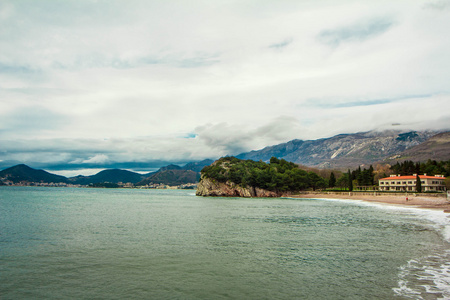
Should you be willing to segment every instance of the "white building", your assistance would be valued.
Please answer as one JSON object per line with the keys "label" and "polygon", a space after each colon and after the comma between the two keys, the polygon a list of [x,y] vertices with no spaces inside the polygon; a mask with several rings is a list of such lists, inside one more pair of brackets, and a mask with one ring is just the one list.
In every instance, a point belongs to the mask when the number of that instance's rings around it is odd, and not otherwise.
{"label": "white building", "polygon": [[[396,175],[392,175],[389,177],[383,178],[379,180],[379,189],[382,191],[409,191],[413,192],[416,191],[416,178],[417,173],[412,175],[404,176]],[[427,174],[419,175],[423,192],[432,191],[445,191],[446,189],[444,181],[446,179],[443,175],[427,176]]]}

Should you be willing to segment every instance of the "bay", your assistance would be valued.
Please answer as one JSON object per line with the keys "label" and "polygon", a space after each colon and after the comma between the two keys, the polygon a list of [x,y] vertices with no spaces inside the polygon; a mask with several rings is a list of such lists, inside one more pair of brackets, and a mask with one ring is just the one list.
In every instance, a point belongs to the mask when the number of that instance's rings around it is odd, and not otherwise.
{"label": "bay", "polygon": [[18,187],[0,187],[0,294],[3,299],[296,299],[448,299],[450,282],[448,275],[449,247],[447,240],[448,218],[441,212],[366,204],[362,202],[309,199],[282,199],[210,198],[196,197],[193,190],[145,190]]}

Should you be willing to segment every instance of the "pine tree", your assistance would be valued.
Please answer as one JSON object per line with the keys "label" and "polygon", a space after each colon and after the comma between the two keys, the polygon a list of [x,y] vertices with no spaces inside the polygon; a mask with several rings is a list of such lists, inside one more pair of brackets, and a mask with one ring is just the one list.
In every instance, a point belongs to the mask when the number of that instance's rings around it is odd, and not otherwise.
{"label": "pine tree", "polygon": [[352,191],[353,189],[353,185],[351,173],[349,169],[348,170],[348,187],[349,191]]}
{"label": "pine tree", "polygon": [[372,186],[373,184],[374,186],[374,169],[372,165],[370,165],[368,172],[369,170],[369,180],[368,185]]}
{"label": "pine tree", "polygon": [[422,188],[421,181],[419,175],[416,175],[416,190],[419,194],[420,193],[422,192]]}
{"label": "pine tree", "polygon": [[335,187],[336,183],[336,179],[334,174],[335,173],[331,172],[329,180],[329,187],[331,188]]}

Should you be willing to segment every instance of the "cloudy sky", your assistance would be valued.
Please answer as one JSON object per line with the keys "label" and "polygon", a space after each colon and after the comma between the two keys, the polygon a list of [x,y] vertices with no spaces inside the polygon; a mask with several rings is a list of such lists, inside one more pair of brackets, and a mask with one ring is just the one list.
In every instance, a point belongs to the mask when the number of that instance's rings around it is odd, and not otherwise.
{"label": "cloudy sky", "polygon": [[293,0],[210,0],[206,1],[120,0],[0,0],[0,165],[2,169],[20,162],[69,175],[93,172],[90,168],[118,167],[144,171],[172,162],[179,163],[236,154],[295,139],[317,139],[344,133],[382,129],[443,130],[450,128],[450,0],[333,1]]}

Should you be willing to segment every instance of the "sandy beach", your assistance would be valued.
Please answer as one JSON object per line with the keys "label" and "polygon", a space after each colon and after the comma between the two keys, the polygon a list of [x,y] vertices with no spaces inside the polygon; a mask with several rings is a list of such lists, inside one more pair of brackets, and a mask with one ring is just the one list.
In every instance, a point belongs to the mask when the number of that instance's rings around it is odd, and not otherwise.
{"label": "sandy beach", "polygon": [[378,195],[371,195],[368,193],[320,193],[310,192],[312,193],[304,193],[297,195],[293,195],[290,197],[299,198],[317,198],[340,199],[348,199],[361,200],[369,202],[383,203],[393,205],[413,206],[418,208],[437,209],[442,210],[447,213],[450,213],[450,199],[448,199],[443,195],[424,196],[420,195],[414,196],[414,194],[402,195],[388,195],[384,194]]}

